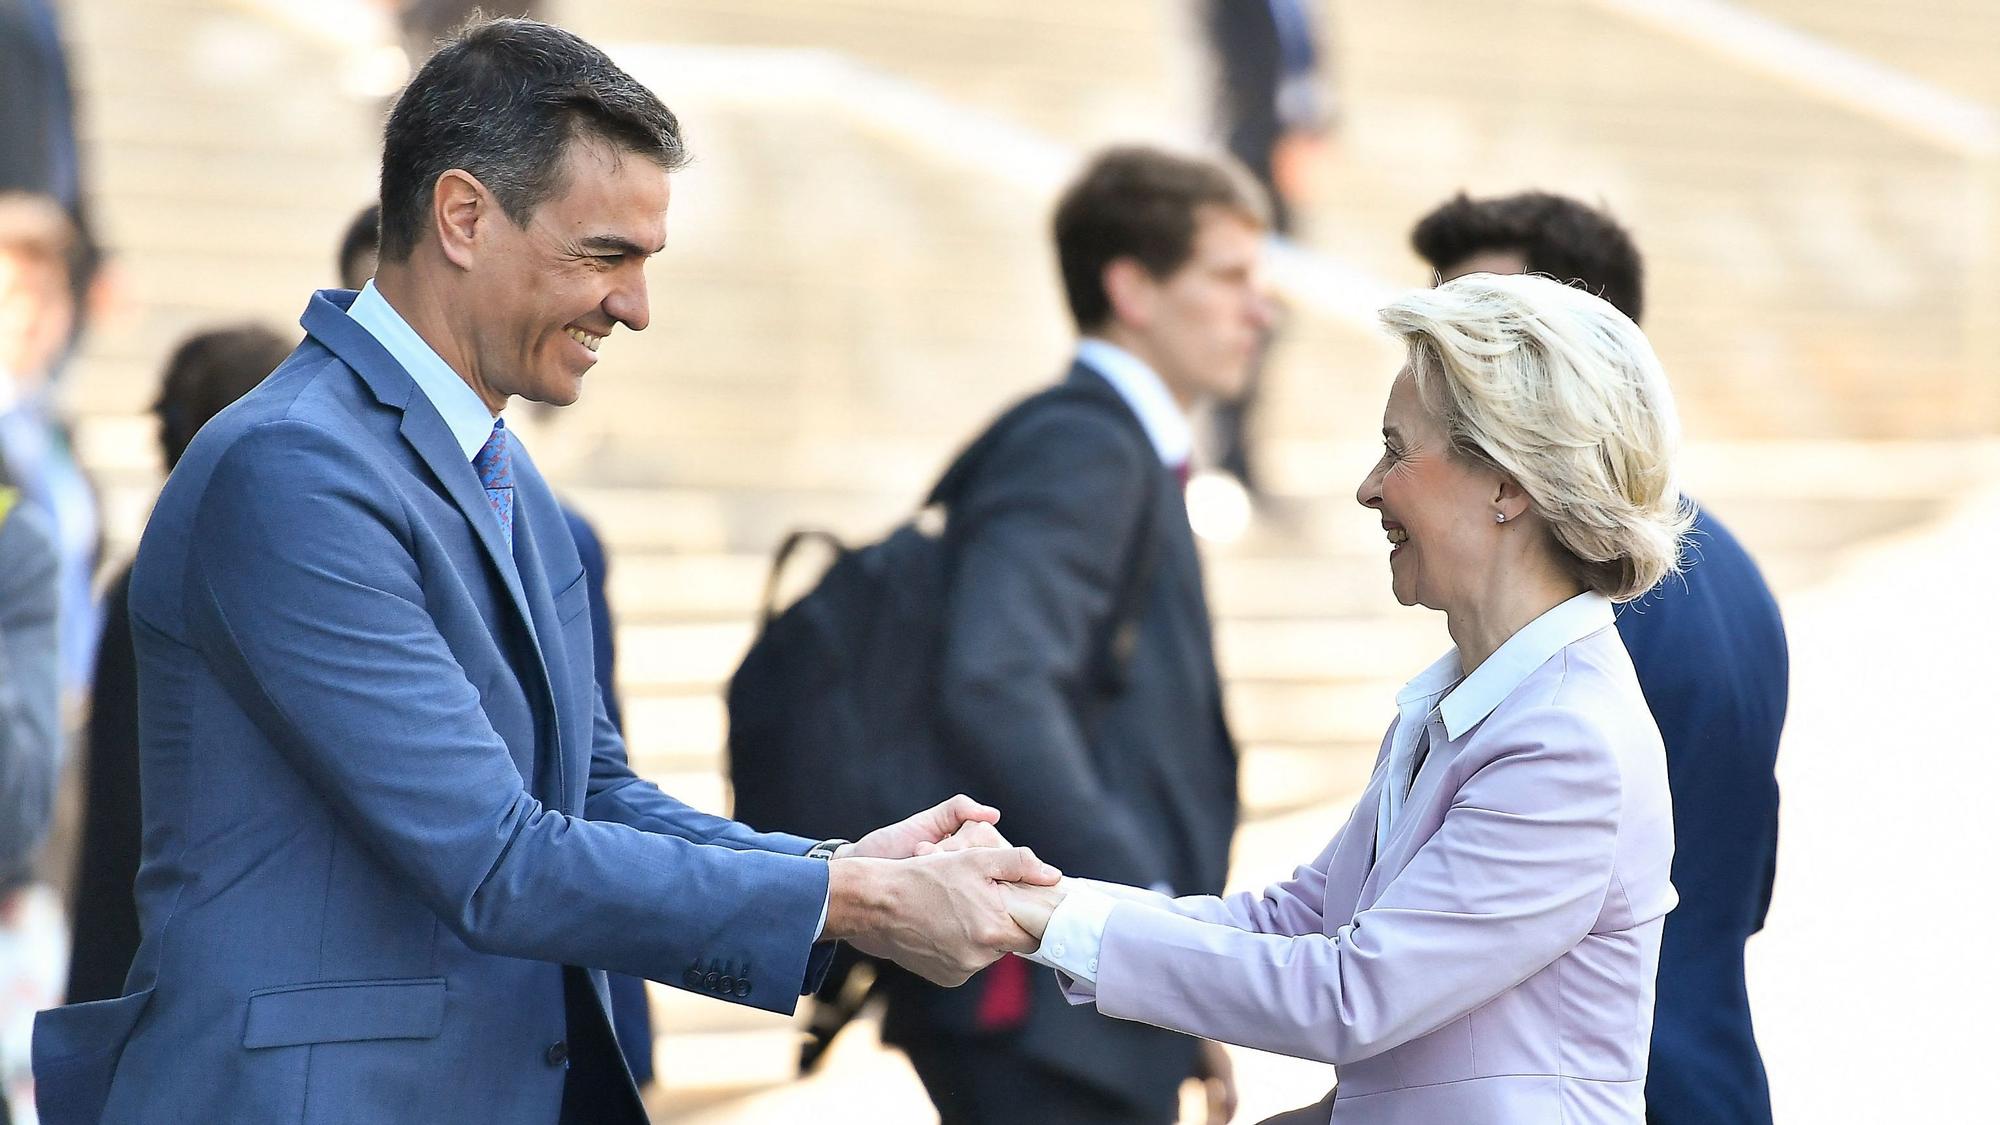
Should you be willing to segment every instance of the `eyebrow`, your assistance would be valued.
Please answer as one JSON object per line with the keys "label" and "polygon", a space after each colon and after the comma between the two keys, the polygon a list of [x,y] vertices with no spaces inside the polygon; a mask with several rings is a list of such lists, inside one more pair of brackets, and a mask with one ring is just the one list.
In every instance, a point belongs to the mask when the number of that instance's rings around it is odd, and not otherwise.
{"label": "eyebrow", "polygon": [[592,235],[581,240],[581,245],[586,249],[594,251],[607,251],[639,257],[649,257],[664,249],[664,245],[649,250],[630,240],[610,235]]}

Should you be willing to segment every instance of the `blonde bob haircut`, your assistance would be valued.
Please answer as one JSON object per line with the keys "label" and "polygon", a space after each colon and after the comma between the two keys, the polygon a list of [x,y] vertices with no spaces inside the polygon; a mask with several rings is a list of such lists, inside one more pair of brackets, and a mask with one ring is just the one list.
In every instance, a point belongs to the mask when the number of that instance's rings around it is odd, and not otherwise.
{"label": "blonde bob haircut", "polygon": [[1632,600],[1682,568],[1681,549],[1694,513],[1679,496],[1674,469],[1679,439],[1678,413],[1660,363],[1646,338],[1629,318],[1586,290],[1534,275],[1470,274],[1431,289],[1413,292],[1382,309],[1381,319],[1408,347],[1408,366],[1421,400],[1440,420],[1454,452],[1502,472],[1521,487],[1583,584],[1617,602]]}

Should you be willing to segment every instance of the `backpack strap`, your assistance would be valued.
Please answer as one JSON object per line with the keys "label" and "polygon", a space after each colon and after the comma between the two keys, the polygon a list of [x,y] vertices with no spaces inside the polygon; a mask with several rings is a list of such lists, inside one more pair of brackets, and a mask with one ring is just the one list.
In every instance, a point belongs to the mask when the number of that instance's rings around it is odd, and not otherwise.
{"label": "backpack strap", "polygon": [[839,537],[829,530],[821,528],[796,529],[788,534],[775,553],[765,582],[761,603],[759,633],[769,626],[777,614],[777,597],[783,574],[789,561],[800,547],[810,542],[824,543],[838,560],[850,550]]}

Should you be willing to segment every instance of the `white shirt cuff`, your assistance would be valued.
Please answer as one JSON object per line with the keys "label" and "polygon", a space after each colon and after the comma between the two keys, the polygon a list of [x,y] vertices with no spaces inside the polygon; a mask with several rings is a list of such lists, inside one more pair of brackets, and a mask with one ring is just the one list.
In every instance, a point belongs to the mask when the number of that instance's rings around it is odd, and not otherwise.
{"label": "white shirt cuff", "polygon": [[1039,948],[1027,958],[1093,986],[1097,979],[1103,935],[1110,914],[1121,899],[1103,893],[1086,884],[1077,884],[1053,911]]}

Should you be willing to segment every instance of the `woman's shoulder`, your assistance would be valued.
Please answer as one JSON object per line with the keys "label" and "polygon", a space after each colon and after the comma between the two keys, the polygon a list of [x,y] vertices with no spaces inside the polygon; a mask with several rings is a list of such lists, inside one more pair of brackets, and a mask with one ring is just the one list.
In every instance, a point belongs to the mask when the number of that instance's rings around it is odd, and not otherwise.
{"label": "woman's shoulder", "polygon": [[1488,740],[1518,741],[1527,736],[1573,743],[1580,752],[1598,751],[1614,757],[1623,752],[1659,752],[1660,737],[1630,661],[1614,627],[1609,626],[1564,646],[1497,705],[1478,733]]}

